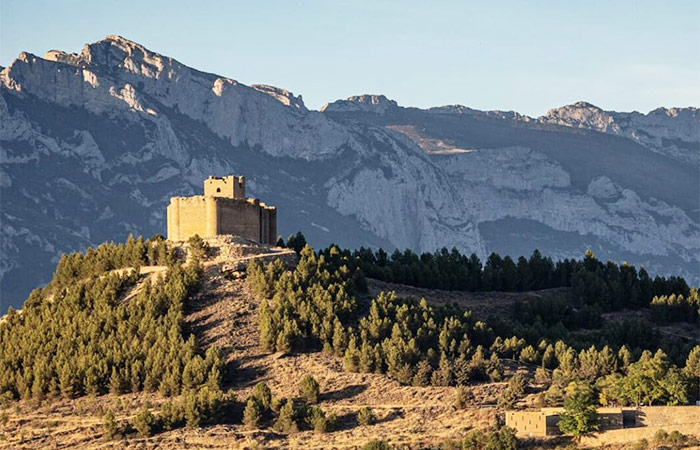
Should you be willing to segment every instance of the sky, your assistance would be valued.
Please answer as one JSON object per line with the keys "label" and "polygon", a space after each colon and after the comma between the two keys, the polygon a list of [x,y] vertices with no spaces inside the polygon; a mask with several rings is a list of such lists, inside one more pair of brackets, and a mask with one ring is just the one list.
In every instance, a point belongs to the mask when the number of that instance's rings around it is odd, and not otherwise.
{"label": "sky", "polygon": [[700,2],[696,0],[654,1],[442,1],[205,1],[154,0],[144,1],[0,0],[0,66],[9,65],[22,50],[42,56],[50,48],[79,53],[85,43],[97,41],[109,34],[118,34],[192,67],[225,76],[246,84],[265,83],[301,94],[308,108],[316,109],[328,102],[358,94],[383,94],[404,106],[427,107],[458,103],[477,109],[513,110],[536,117],[552,108],[584,100],[609,110],[646,112],[660,106],[700,106]]}

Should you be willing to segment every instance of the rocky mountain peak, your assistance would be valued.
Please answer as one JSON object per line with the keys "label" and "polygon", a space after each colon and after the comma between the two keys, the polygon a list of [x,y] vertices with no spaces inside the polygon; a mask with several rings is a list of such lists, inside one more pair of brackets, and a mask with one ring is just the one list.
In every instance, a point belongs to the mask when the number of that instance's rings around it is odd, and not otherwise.
{"label": "rocky mountain peak", "polygon": [[[610,248],[606,257],[643,262],[650,271],[690,273],[698,264],[698,222],[686,213],[697,210],[698,108],[658,109],[648,114],[608,112],[584,102],[553,110],[538,120],[512,112],[478,111],[461,105],[429,109],[403,108],[384,95],[358,95],[326,105],[321,111],[351,113],[334,115],[305,110],[302,98],[284,89],[263,85],[247,86],[226,77],[199,71],[119,36],[109,36],[74,54],[52,49],[43,58],[24,52],[0,73],[0,195],[8,200],[0,210],[0,262],[0,288],[8,298],[18,299],[41,280],[45,280],[62,252],[121,237],[128,232],[147,235],[163,231],[165,206],[171,196],[194,193],[202,179],[211,174],[246,173],[254,194],[263,194],[280,208],[281,234],[299,231],[321,246],[333,241],[348,247],[368,246],[426,251],[453,246],[486,257],[490,251],[529,253],[534,247],[556,258],[579,256],[587,248]],[[553,133],[543,122],[615,133],[624,139],[590,133]]]}
{"label": "rocky mountain peak", "polygon": [[574,104],[552,109],[547,112],[545,116],[540,117],[540,121],[581,128],[594,128],[603,131],[609,131],[608,128],[614,125],[614,120],[610,114],[598,107],[588,102],[580,101]]}
{"label": "rocky mountain peak", "polygon": [[388,98],[384,95],[364,94],[362,95],[352,96],[344,100],[339,100],[325,105],[319,110],[322,112],[368,112],[383,115],[389,110],[398,107],[397,102]]}
{"label": "rocky mountain peak", "polygon": [[249,86],[259,92],[261,92],[270,96],[277,100],[284,105],[304,111],[308,111],[304,103],[301,95],[296,96],[291,92],[285,89],[263,84],[254,84]]}
{"label": "rocky mountain peak", "polygon": [[650,149],[684,161],[696,163],[700,162],[700,111],[697,107],[677,108],[657,108],[645,114],[636,111],[630,112],[622,112],[608,111],[586,102],[581,102],[553,109],[537,119],[538,122],[592,130],[623,136],[634,140]]}

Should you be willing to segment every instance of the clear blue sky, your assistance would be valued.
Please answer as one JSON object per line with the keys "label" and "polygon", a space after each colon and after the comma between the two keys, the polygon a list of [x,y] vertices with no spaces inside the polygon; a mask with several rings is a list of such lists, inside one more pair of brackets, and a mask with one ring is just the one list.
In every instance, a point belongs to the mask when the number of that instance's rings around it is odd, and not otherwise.
{"label": "clear blue sky", "polygon": [[606,109],[647,111],[658,106],[700,106],[700,1],[524,1],[518,2],[414,1],[247,1],[76,1],[0,0],[0,65],[6,66],[23,50],[40,55],[53,48],[77,53],[85,43],[96,41],[109,34],[119,34],[188,65],[247,83],[267,83],[302,94],[307,106],[315,109],[330,101],[362,93],[382,93],[404,105],[423,107],[457,103],[480,109],[516,110],[531,115],[542,115],[547,109],[585,99]]}

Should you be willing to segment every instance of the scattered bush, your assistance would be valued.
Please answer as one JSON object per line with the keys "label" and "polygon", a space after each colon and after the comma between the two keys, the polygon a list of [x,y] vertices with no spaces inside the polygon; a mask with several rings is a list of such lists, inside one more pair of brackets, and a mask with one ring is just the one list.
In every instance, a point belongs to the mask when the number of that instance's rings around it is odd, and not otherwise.
{"label": "scattered bush", "polygon": [[277,431],[290,434],[299,431],[297,420],[297,416],[292,399],[288,399],[280,409],[278,417],[275,422],[274,427]]}
{"label": "scattered bush", "polygon": [[378,440],[374,440],[367,443],[362,446],[362,450],[390,450],[391,448],[387,442],[385,441]]}
{"label": "scattered bush", "polygon": [[372,410],[368,407],[363,407],[356,413],[356,418],[358,425],[363,426],[369,425],[373,424],[375,419]]}
{"label": "scattered bush", "polygon": [[253,390],[252,397],[256,398],[259,401],[260,405],[263,409],[267,409],[271,407],[272,401],[272,396],[271,391],[268,385],[264,381],[260,381],[255,385]]}
{"label": "scattered bush", "polygon": [[156,421],[155,416],[151,413],[149,409],[144,407],[135,417],[133,422],[133,426],[140,436],[146,437],[151,436],[155,431]]}
{"label": "scattered bush", "polygon": [[299,392],[300,396],[310,404],[317,403],[319,398],[319,384],[312,376],[308,375],[302,379]]}
{"label": "scattered bush", "polygon": [[116,438],[120,433],[119,426],[115,418],[114,414],[110,409],[105,415],[103,419],[103,432],[105,440],[110,440]]}
{"label": "scattered bush", "polygon": [[664,430],[660,430],[655,433],[653,440],[654,446],[657,448],[662,448],[679,449],[697,445],[700,441],[696,438],[685,435],[676,430],[669,433]]}
{"label": "scattered bush", "polygon": [[210,248],[206,242],[197,234],[196,234],[188,239],[189,250],[191,251],[193,257],[200,260],[207,256],[210,251]]}
{"label": "scattered bush", "polygon": [[250,429],[257,429],[261,427],[263,418],[263,408],[260,402],[257,397],[251,396],[248,400],[245,407],[243,415],[243,421],[244,425]]}
{"label": "scattered bush", "polygon": [[315,407],[310,408],[308,413],[307,420],[311,428],[317,433],[323,433],[329,430],[328,421],[326,417],[324,412],[319,407],[313,406]]}
{"label": "scattered bush", "polygon": [[472,391],[468,388],[464,386],[459,386],[456,391],[455,401],[454,406],[458,409],[465,409],[468,405],[474,401],[475,397]]}

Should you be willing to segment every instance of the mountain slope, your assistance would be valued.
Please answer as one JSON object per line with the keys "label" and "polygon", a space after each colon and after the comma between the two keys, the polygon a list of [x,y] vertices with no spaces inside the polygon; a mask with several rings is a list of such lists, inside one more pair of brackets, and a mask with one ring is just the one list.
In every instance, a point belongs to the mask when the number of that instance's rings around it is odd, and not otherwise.
{"label": "mountain slope", "polygon": [[553,257],[580,256],[586,248],[593,248],[601,258],[624,259],[658,273],[678,272],[696,283],[700,243],[698,184],[698,110],[694,108],[665,110],[647,115],[603,112],[575,105],[535,120],[515,113],[474,111],[464,107],[403,108],[382,96],[360,96],[330,104],[320,112],[307,110],[300,97],[272,86],[246,86],[228,78],[198,71],[118,36],[110,36],[73,54],[52,50],[43,58],[24,53],[0,72],[0,181],[2,238],[0,242],[0,309],[19,304],[32,286],[46,281],[60,253],[131,234],[165,233],[164,210],[170,196],[197,194],[206,175],[246,174],[250,193],[278,206],[278,226],[282,235],[300,230],[318,247],[334,241],[348,247],[375,246],[430,251],[447,245],[484,256],[493,251],[512,254],[527,253],[536,248]]}

